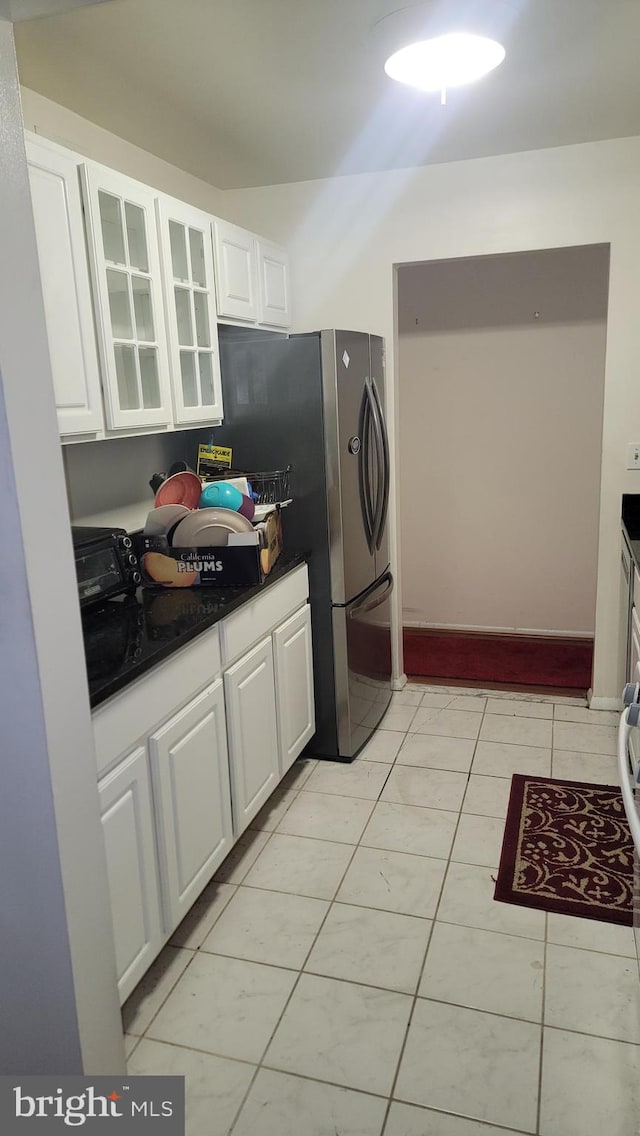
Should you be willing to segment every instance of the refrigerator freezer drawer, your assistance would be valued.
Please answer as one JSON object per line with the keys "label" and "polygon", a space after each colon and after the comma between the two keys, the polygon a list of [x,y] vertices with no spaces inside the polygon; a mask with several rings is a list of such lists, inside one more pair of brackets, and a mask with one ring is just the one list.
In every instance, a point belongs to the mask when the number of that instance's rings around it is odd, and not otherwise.
{"label": "refrigerator freezer drawer", "polygon": [[393,589],[393,576],[387,571],[371,588],[349,606],[333,608],[334,650],[339,757],[350,760],[357,754],[375,730],[385,713],[391,697],[391,607],[390,600]]}

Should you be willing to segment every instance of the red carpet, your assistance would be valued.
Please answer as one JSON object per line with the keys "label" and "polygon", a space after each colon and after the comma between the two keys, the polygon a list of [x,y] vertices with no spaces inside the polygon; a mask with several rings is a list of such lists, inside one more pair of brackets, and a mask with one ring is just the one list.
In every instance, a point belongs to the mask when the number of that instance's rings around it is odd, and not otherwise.
{"label": "red carpet", "polygon": [[577,640],[435,631],[404,628],[404,669],[408,677],[421,677],[479,682],[546,686],[587,690],[591,682],[593,644],[591,640]]}
{"label": "red carpet", "polygon": [[632,926],[632,915],[634,849],[619,787],[589,784],[565,780],[513,775],[511,791],[494,898],[500,901],[565,914]]}

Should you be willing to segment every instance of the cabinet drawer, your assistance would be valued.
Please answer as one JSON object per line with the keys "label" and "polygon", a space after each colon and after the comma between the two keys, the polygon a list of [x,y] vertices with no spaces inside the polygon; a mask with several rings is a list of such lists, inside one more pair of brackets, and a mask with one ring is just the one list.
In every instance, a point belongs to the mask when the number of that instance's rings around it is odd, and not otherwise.
{"label": "cabinet drawer", "polygon": [[223,666],[227,666],[236,659],[304,604],[308,597],[308,572],[305,564],[293,571],[277,584],[272,585],[265,592],[246,604],[220,624],[220,642]]}
{"label": "cabinet drawer", "polygon": [[92,717],[98,773],[100,777],[138,739],[143,737],[174,713],[176,709],[210,683],[221,670],[220,644],[217,624],[175,653],[171,657],[96,709]]}

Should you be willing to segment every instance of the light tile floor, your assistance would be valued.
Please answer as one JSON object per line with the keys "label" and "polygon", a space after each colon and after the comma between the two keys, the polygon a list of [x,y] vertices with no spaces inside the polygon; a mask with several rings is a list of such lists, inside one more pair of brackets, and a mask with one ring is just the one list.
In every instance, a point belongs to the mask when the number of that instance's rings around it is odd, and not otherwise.
{"label": "light tile floor", "polygon": [[130,1073],[176,1073],[186,1075],[188,1136],[507,1136],[521,1133],[560,1136],[635,1136],[640,1133],[640,988],[631,929],[497,903],[492,899],[512,772],[526,772],[615,784],[615,715],[588,711],[583,701],[412,686],[395,697],[382,727],[353,765],[299,760],[221,868],[123,1010]]}

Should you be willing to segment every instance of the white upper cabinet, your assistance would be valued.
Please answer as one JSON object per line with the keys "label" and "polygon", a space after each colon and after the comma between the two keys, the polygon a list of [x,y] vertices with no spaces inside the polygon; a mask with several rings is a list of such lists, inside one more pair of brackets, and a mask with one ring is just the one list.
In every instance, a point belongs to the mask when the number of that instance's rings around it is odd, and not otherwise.
{"label": "white upper cabinet", "polygon": [[291,323],[290,292],[289,285],[289,262],[287,254],[278,246],[257,238],[257,249],[259,280],[260,312],[259,319],[262,324],[277,327],[289,327]]}
{"label": "white upper cabinet", "polygon": [[64,436],[101,433],[103,426],[102,403],[99,370],[94,331],[89,274],[86,253],[78,170],[80,159],[70,152],[36,136],[26,134],[26,145],[31,193],[56,406],[60,433]]}
{"label": "white upper cabinet", "polygon": [[291,326],[289,266],[285,250],[242,228],[216,218],[38,136],[25,134],[39,263],[59,428],[63,441],[86,440],[122,433],[157,432],[223,422],[223,409],[217,321],[281,330]]}
{"label": "white upper cabinet", "polygon": [[179,424],[222,421],[222,401],[210,216],[185,204],[163,195],[157,199],[157,208],[164,284],[166,322],[169,341],[169,357],[175,422]]}
{"label": "white upper cabinet", "polygon": [[259,320],[259,305],[256,243],[253,234],[235,225],[216,219],[213,224],[216,278],[217,306],[219,316],[254,323]]}
{"label": "white upper cabinet", "polygon": [[168,356],[162,297],[161,269],[153,190],[116,172],[91,162],[81,167],[88,244],[93,279],[96,326],[104,383],[105,408],[109,429],[116,430],[167,425],[172,419]]}
{"label": "white upper cabinet", "polygon": [[291,325],[288,255],[279,246],[264,240],[237,226],[215,218],[213,225],[218,316],[225,320],[277,328],[285,328]]}

